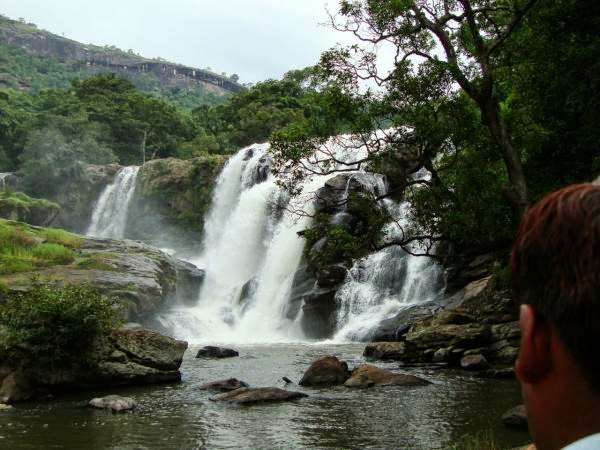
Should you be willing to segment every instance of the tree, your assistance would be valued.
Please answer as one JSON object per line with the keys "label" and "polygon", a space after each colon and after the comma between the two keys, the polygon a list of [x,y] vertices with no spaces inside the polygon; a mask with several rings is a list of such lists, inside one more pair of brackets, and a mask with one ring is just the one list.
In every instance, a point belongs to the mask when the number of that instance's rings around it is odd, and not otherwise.
{"label": "tree", "polygon": [[[424,61],[431,68],[447,75],[474,101],[493,142],[497,147],[505,164],[509,182],[505,194],[518,218],[528,204],[527,186],[520,153],[515,146],[501,109],[498,91],[497,68],[499,52],[537,0],[508,0],[500,2],[485,0],[374,0],[351,1],[343,0],[341,4],[339,15],[331,16],[332,26],[337,30],[351,33],[371,49],[356,45],[349,48],[336,49],[325,53],[322,58],[322,66],[344,83],[368,80],[384,87],[408,76]],[[394,50],[394,69],[382,76],[378,63],[377,49],[389,44]]]}

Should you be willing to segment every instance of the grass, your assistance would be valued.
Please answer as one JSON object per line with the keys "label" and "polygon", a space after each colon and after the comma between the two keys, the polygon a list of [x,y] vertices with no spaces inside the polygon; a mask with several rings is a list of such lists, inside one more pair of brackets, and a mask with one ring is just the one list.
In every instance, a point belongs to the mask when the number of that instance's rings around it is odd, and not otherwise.
{"label": "grass", "polygon": [[0,274],[8,274],[31,271],[38,267],[44,267],[71,264],[75,259],[76,254],[74,249],[82,245],[81,239],[75,235],[62,230],[37,228],[22,223],[8,221],[0,219]]}

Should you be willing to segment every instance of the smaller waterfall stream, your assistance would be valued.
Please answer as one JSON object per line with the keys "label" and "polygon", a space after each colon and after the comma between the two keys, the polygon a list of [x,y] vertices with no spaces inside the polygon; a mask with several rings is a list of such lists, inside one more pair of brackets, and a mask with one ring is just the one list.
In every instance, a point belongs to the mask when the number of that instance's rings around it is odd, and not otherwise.
{"label": "smaller waterfall stream", "polygon": [[[441,268],[430,258],[410,255],[398,246],[391,246],[355,262],[341,288],[336,294],[336,301],[338,305],[337,318],[337,331],[332,341],[341,342],[368,339],[377,326],[386,320],[394,318],[401,311],[413,305],[431,302],[438,299],[443,290],[443,280]],[[409,206],[406,202],[398,204],[386,198],[383,203],[397,223],[391,222],[385,231],[386,239],[391,241],[401,238],[400,226],[406,228],[409,224],[406,218]]]}
{"label": "smaller waterfall stream", "polygon": [[92,216],[91,221],[86,234],[93,237],[120,239],[124,238],[128,208],[135,189],[137,175],[139,170],[139,166],[128,166],[119,170],[115,177],[114,181],[103,190],[95,206]]}

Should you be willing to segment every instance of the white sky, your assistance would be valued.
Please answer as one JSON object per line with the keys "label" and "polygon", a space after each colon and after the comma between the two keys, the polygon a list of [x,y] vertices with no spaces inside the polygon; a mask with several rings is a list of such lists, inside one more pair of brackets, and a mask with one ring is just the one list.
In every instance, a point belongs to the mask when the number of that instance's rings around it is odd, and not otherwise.
{"label": "white sky", "polygon": [[241,82],[254,82],[270,78],[279,78],[288,70],[301,68],[317,63],[322,51],[332,47],[338,42],[348,42],[350,38],[321,24],[327,21],[326,7],[334,13],[338,7],[338,0],[0,0],[0,13],[14,19],[23,18],[39,27],[81,42],[102,45],[114,45],[124,50],[131,49],[145,57],[162,57],[170,61],[202,68],[210,66],[215,72],[238,73]]}

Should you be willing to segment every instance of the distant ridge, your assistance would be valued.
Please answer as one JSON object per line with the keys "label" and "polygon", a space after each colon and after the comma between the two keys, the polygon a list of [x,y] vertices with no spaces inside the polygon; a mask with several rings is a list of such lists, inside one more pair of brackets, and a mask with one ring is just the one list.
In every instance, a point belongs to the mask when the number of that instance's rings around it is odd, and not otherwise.
{"label": "distant ridge", "polygon": [[[140,89],[146,91],[155,91],[167,100],[186,95],[197,96],[198,104],[215,102],[215,97],[219,97],[242,90],[243,86],[237,82],[237,76],[228,77],[206,70],[169,62],[159,58],[153,59],[145,58],[130,51],[126,52],[111,46],[102,47],[90,44],[86,45],[38,28],[33,24],[13,20],[0,15],[0,46],[6,46],[12,60],[17,59],[23,61],[22,66],[29,66],[28,62],[23,60],[23,53],[43,58],[49,58],[60,65],[65,72],[72,72],[74,76],[85,76],[100,72],[114,72],[122,74],[131,80]],[[28,68],[20,67],[16,70],[6,72],[0,63],[0,85],[23,89],[36,88],[31,85],[31,79],[44,79],[44,69],[38,70],[41,74],[31,73],[27,76]],[[198,105],[179,105],[189,107]],[[202,97],[206,97],[206,101],[202,101]],[[28,70],[35,71],[35,67]]]}

